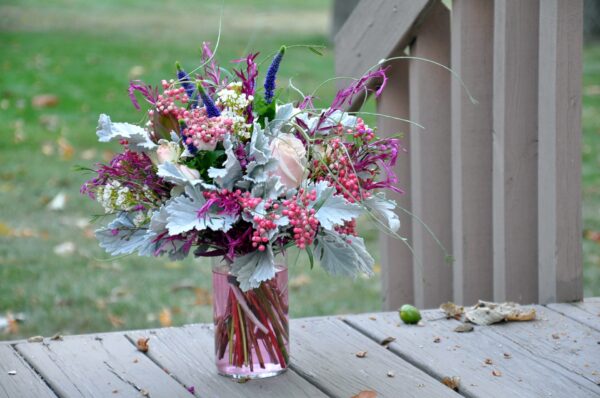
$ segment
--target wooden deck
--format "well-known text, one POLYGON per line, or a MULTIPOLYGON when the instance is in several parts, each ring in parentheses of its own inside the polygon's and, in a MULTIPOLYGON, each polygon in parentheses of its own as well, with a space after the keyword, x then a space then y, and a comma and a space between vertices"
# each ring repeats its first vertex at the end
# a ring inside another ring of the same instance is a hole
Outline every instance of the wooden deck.
POLYGON ((41 342, 0 342, 0 397, 191 397, 222 397, 351 397, 365 390, 377 391, 377 397, 600 397, 600 298, 593 298, 577 304, 553 304, 537 307, 538 320, 531 322, 498 324, 486 327, 475 326, 473 333, 458 333, 453 330, 460 322, 445 319, 439 310, 424 311, 424 325, 408 326, 400 323, 396 312, 292 320, 292 366, 288 372, 278 377, 240 384, 216 375, 213 363, 213 342, 211 325, 197 325, 153 330, 69 336, 61 340, 45 339, 41 342), (460 387, 458 393, 441 383, 443 377, 460 376, 460 387), (150 337, 149 351, 145 354, 137 350, 135 341, 142 336, 150 337), (355 354, 360 351, 368 352, 362 359, 355 354))

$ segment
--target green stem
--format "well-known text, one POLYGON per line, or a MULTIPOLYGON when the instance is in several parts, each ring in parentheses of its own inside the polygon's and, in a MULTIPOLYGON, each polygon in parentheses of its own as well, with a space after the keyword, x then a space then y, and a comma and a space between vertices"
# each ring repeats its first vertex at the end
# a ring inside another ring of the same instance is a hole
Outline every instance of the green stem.
POLYGON ((241 333, 243 348, 243 353, 244 363, 247 364, 248 362, 248 350, 247 345, 246 334, 245 330, 246 330, 244 319, 246 319, 242 316, 242 312, 239 304, 238 302, 237 306, 237 310, 241 328, 241 333))

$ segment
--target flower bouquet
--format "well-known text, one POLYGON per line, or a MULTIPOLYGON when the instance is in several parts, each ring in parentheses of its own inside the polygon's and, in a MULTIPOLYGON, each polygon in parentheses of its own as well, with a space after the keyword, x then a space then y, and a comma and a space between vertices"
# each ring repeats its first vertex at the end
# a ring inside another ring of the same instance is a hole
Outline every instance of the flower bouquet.
POLYGON ((133 80, 128 93, 135 107, 140 109, 136 93, 148 103, 144 126, 113 122, 106 114, 100 116, 97 134, 101 142, 119 141, 123 149, 108 165, 99 164, 93 170, 97 175, 83 185, 82 191, 101 203, 106 213, 114 218, 107 226, 96 231, 100 246, 113 255, 136 253, 146 256, 168 255, 174 261, 189 255, 217 258, 213 266, 215 355, 219 373, 238 378, 267 377, 284 371, 289 365, 288 297, 286 263, 278 259, 293 246, 306 252, 312 268, 315 257, 330 274, 355 276, 360 273, 371 274, 373 261, 356 229, 357 218, 366 215, 373 217, 389 232, 399 228, 394 202, 386 199, 381 189, 399 191, 393 169, 400 147, 398 138, 378 138, 362 119, 344 112, 343 107, 356 95, 366 90, 369 79, 381 79, 378 95, 386 83, 385 71, 377 68, 338 93, 329 108, 315 109, 312 96, 300 95, 295 103, 282 103, 275 88, 276 76, 286 50, 284 46, 274 55, 260 88, 258 53, 235 61, 239 67, 230 72, 216 65, 210 46, 204 43, 201 66, 188 73, 178 63, 176 79, 163 80, 158 88, 133 80))

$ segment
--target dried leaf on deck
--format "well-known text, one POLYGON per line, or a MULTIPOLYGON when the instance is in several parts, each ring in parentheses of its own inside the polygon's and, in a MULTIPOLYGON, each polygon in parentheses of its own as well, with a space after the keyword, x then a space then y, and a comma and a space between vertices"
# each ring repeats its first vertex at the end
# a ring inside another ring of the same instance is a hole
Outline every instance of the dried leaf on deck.
POLYGON ((474 329, 473 325, 472 325, 468 323, 464 323, 462 324, 457 326, 454 330, 456 332, 461 333, 472 332, 474 329))
POLYGON ((465 313, 466 318, 471 322, 480 325, 488 325, 503 321, 526 321, 535 319, 536 314, 534 308, 524 309, 519 304, 510 302, 502 303, 480 301, 475 306, 467 310, 465 313))
POLYGON ((354 355, 359 358, 363 358, 367 356, 367 351, 359 351, 354 355))
POLYGON ((492 373, 492 375, 498 377, 502 376, 502 373, 498 370, 493 370, 492 373))
POLYGON ((440 304, 440 309, 445 313, 447 318, 451 318, 460 319, 461 317, 464 313, 464 308, 463 306, 459 306, 452 302, 448 302, 441 305, 440 304))
POLYGON ((453 390, 458 392, 459 391, 460 383, 460 377, 456 376, 453 376, 449 377, 445 377, 442 379, 442 383, 453 390))
POLYGON ((353 396, 351 397, 354 398, 377 398, 377 394, 375 391, 369 390, 364 390, 353 396))
POLYGON ((43 342, 44 338, 43 336, 34 336, 27 339, 27 342, 32 343, 36 343, 43 342))
POLYGON ((396 339, 395 337, 389 336, 385 338, 380 342, 380 345, 385 346, 386 346, 395 341, 396 339))
POLYGON ((141 337, 143 338, 139 338, 136 343, 136 346, 139 351, 144 353, 148 352, 149 348, 149 338, 141 337))

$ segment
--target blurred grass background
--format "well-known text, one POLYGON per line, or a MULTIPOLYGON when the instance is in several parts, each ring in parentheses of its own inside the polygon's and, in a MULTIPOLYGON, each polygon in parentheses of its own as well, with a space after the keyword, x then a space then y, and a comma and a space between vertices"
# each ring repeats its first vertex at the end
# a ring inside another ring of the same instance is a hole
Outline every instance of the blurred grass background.
MULTIPOLYGON (((132 256, 111 260, 97 247, 89 217, 101 211, 98 205, 77 193, 86 175, 72 171, 74 166, 110 160, 118 145, 97 144, 95 129, 99 112, 109 114, 114 121, 138 122, 141 116, 129 102, 126 91, 129 79, 141 79, 152 84, 173 76, 175 59, 190 69, 198 65, 201 41, 216 42, 221 1, 198 1, 86 0, 3 0, 0 6, 0 236, 0 318, 23 313, 26 320, 0 333, 0 339, 12 339, 39 334, 70 333, 153 327, 211 320, 210 288, 211 282, 210 265, 203 260, 189 259, 180 262, 132 256), (57 196, 66 198, 63 210, 51 210, 48 206, 57 196)), ((287 52, 279 80, 281 86, 287 86, 288 79, 308 93, 334 74, 332 48, 328 42, 331 2, 319 0, 252 1, 226 0, 223 8, 222 33, 217 58, 224 67, 249 51, 259 51, 264 56, 278 49, 281 44, 323 44, 328 46, 322 58, 302 48, 287 52)), ((583 168, 585 277, 586 295, 600 295, 600 144, 600 47, 592 46, 585 51, 583 168)), ((305 258, 292 256, 290 271, 291 313, 292 317, 372 311, 380 309, 379 286, 380 268, 377 263, 375 278, 353 280, 330 277, 317 267, 311 271, 305 258)), ((378 260, 377 235, 374 226, 364 225, 362 230, 374 255, 378 260)), ((333 83, 321 88, 317 105, 325 105, 334 97, 333 83)))

